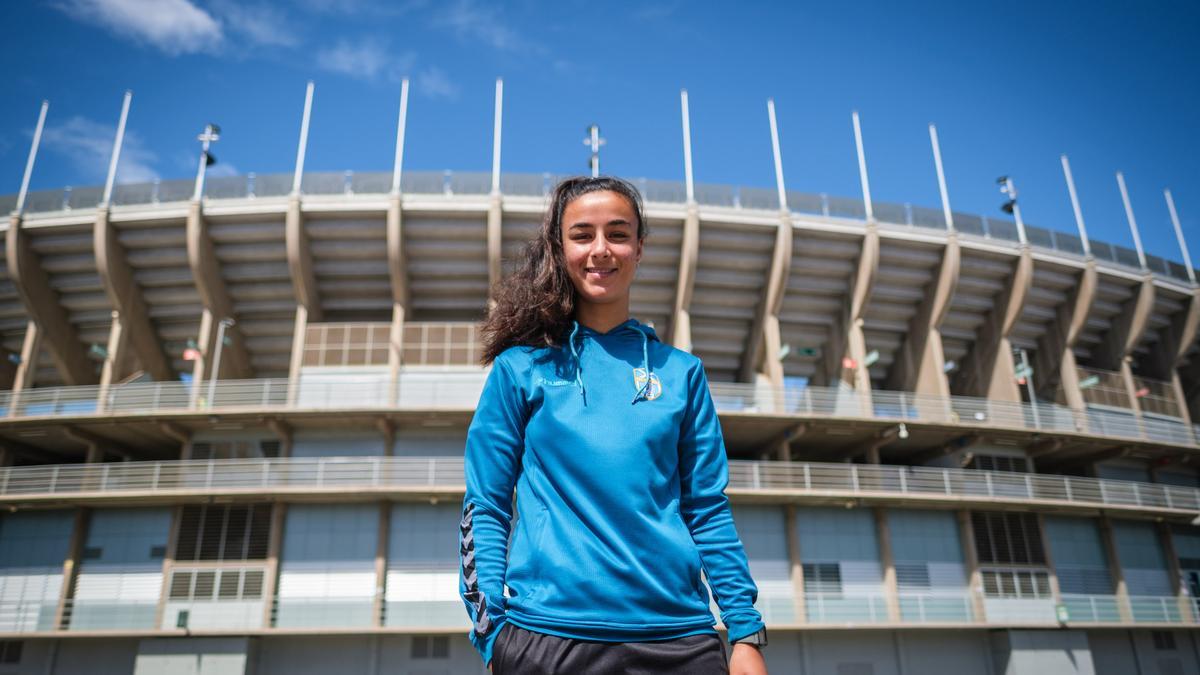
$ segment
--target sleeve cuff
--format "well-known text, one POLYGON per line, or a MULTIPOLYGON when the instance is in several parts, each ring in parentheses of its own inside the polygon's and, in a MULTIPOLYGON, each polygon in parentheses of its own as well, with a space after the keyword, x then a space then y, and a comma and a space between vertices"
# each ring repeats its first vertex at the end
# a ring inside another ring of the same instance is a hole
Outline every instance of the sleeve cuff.
POLYGON ((485 636, 481 637, 473 631, 470 634, 470 640, 480 654, 485 666, 489 665, 492 659, 494 644, 501 630, 506 623, 506 619, 502 618, 494 621, 491 631, 485 636))
POLYGON ((726 623, 728 634, 728 639, 730 643, 739 640, 755 633, 765 628, 765 624, 755 611, 753 615, 742 617, 730 617, 726 623))

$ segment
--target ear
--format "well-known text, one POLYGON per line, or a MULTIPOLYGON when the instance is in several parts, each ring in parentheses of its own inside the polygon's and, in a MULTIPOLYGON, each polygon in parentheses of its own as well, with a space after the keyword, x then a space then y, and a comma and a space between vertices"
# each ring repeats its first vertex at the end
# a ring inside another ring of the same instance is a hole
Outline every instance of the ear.
POLYGON ((643 253, 644 239, 638 239, 637 244, 637 248, 635 258, 635 263, 640 263, 643 253))

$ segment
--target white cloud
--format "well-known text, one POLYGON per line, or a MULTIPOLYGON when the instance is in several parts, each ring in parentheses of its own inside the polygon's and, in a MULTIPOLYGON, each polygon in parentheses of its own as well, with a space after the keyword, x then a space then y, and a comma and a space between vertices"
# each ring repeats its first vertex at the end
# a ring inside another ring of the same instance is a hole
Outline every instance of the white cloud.
POLYGON ((171 55, 216 51, 224 39, 221 25, 213 16, 188 0, 55 0, 54 6, 75 20, 99 25, 119 35, 151 45, 171 55))
MULTIPOLYGON (((110 159, 116 126, 108 126, 80 116, 75 116, 58 126, 48 126, 43 133, 43 142, 47 149, 66 157, 80 173, 82 179, 100 184, 105 180, 110 159)), ((116 183, 138 183, 152 181, 160 177, 153 165, 157 160, 156 154, 147 149, 137 134, 127 129, 118 165, 116 183)))
POLYGON ((444 71, 432 65, 418 74, 416 83, 419 92, 430 98, 442 98, 456 99, 460 92, 458 85, 451 81, 444 71))
POLYGON ((209 167, 205 174, 210 177, 223 177, 240 175, 239 169, 230 162, 219 162, 209 167))
POLYGON ((212 5, 229 31, 244 37, 256 45, 290 47, 299 44, 299 32, 279 9, 263 4, 252 4, 227 0, 220 0, 212 5))
POLYGON ((299 0, 298 5, 314 13, 353 15, 369 14, 380 15, 399 15, 428 5, 428 0, 299 0))
POLYGON ((410 52, 394 56, 383 42, 368 38, 356 42, 352 42, 344 39, 340 40, 332 47, 320 50, 317 54, 317 64, 321 69, 367 81, 376 81, 383 79, 394 82, 399 80, 402 74, 411 68, 416 57, 410 52))
POLYGON ((434 25, 449 28, 461 40, 479 40, 492 47, 502 50, 516 50, 527 46, 513 29, 503 23, 496 8, 482 5, 472 0, 454 0, 439 9, 433 19, 434 25))

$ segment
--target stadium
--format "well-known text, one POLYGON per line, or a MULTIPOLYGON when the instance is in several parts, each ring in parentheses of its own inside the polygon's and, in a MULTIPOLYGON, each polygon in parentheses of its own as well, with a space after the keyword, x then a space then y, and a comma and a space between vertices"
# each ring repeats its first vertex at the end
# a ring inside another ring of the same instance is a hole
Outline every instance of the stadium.
MULTIPOLYGON (((403 171, 406 96, 398 118, 394 170, 386 173, 305 173, 311 84, 292 174, 204 177, 208 148, 218 130, 205 129, 197 179, 135 184, 108 185, 26 193, 38 134, 20 192, 0 199, 7 220, 0 266, 0 565, 0 672, 6 675, 406 673, 485 673, 466 636, 469 626, 457 589, 463 442, 484 378, 477 332, 492 287, 538 224, 554 176, 501 173, 501 90, 498 85, 491 173, 403 171)), ((704 359, 731 459, 729 494, 771 636, 764 653, 772 673, 860 675, 1200 674, 1200 476, 1193 458, 1200 449, 1199 291, 1190 266, 1087 238, 1082 212, 1072 233, 1025 225, 1012 192, 1014 220, 954 212, 942 181, 942 208, 872 202, 861 141, 862 196, 840 197, 787 190, 777 139, 775 189, 692 183, 686 93, 682 100, 685 182, 640 181, 650 229, 631 310, 665 341, 704 359)))

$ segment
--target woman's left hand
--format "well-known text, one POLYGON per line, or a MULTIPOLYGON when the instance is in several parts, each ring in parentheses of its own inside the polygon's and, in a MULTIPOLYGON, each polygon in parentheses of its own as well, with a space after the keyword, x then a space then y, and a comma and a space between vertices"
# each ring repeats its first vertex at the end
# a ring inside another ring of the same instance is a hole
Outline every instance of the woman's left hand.
POLYGON ((733 647, 733 651, 730 663, 730 675, 767 675, 767 670, 764 658, 758 648, 752 645, 737 642, 733 647))

